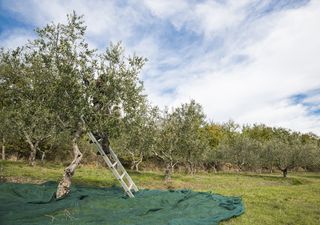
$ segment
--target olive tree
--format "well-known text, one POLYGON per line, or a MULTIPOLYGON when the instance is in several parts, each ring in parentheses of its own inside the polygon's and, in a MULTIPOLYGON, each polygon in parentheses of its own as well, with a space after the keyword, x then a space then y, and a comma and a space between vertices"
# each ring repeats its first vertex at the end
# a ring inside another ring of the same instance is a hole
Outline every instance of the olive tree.
POLYGON ((220 143, 223 141, 225 133, 222 125, 211 122, 207 124, 206 124, 202 130, 203 135, 206 139, 209 145, 209 148, 204 160, 204 165, 205 163, 206 168, 215 170, 213 172, 217 172, 218 167, 222 164, 223 160, 223 155, 219 148, 220 143))
POLYGON ((156 135, 156 141, 157 145, 153 152, 154 155, 164 162, 165 166, 165 181, 170 181, 172 173, 174 172, 174 168, 181 159, 179 149, 177 145, 178 136, 176 130, 178 123, 175 117, 166 109, 161 113, 161 117, 159 123, 158 129, 156 135))
POLYGON ((205 116, 202 109, 201 105, 192 100, 188 103, 182 105, 175 110, 174 114, 177 118, 178 122, 177 132, 178 136, 178 147, 180 148, 181 156, 184 162, 187 167, 190 174, 194 174, 196 167, 200 165, 205 159, 209 149, 209 142, 204 133, 203 129, 205 125, 205 116))
POLYGON ((74 159, 66 169, 62 179, 58 186, 56 197, 59 198, 64 196, 69 193, 70 189, 72 175, 82 159, 82 155, 78 143, 83 133, 85 126, 92 131, 97 131, 104 134, 108 137, 117 135, 120 126, 131 118, 144 101, 145 96, 142 94, 143 88, 142 83, 139 79, 138 75, 146 59, 134 55, 128 57, 124 55, 124 50, 120 44, 112 45, 102 54, 98 54, 94 51, 89 49, 84 37, 85 27, 81 18, 74 14, 70 16, 67 25, 51 25, 43 31, 49 30, 49 33, 45 32, 46 38, 57 37, 58 48, 52 52, 56 57, 53 70, 59 72, 54 87, 54 96, 52 102, 53 109, 64 129, 70 130, 72 141, 72 147, 74 155, 74 159), (82 117, 87 123, 83 124, 82 117))
POLYGON ((124 55, 124 50, 120 44, 112 45, 103 53, 99 54, 94 50, 90 49, 85 39, 85 26, 82 17, 73 13, 67 16, 67 24, 51 24, 36 30, 37 38, 29 43, 21 49, 4 54, 1 59, 0 76, 1 87, 4 87, 5 103, 11 116, 10 120, 15 123, 20 134, 23 134, 33 150, 37 149, 40 141, 49 136, 63 132, 67 136, 72 148, 74 160, 65 168, 63 177, 59 183, 56 194, 57 199, 63 197, 70 192, 71 179, 83 156, 79 146, 79 142, 86 128, 94 131, 105 132, 109 136, 116 135, 122 125, 131 120, 145 101, 145 97, 142 93, 144 87, 138 76, 146 60, 134 55, 128 57, 124 55), (87 121, 85 125, 82 117, 87 121))
MULTIPOLYGON (((70 165, 65 169, 63 177, 58 186, 56 197, 61 198, 70 192, 71 179, 82 158, 82 154, 79 149, 78 142, 84 130, 84 126, 81 121, 81 116, 89 110, 89 98, 88 89, 84 84, 84 80, 92 80, 94 76, 94 71, 93 67, 94 63, 93 56, 94 51, 89 49, 84 37, 84 33, 86 28, 82 19, 74 13, 68 16, 68 20, 66 24, 49 24, 43 28, 36 30, 38 37, 27 46, 30 53, 36 60, 32 62, 32 66, 38 66, 41 70, 36 73, 40 81, 45 84, 42 90, 43 94, 38 95, 45 99, 44 109, 54 117, 49 121, 53 121, 58 130, 68 130, 69 132, 74 158, 70 165), (42 70, 44 75, 40 77, 42 70)), ((40 127, 34 121, 30 121, 30 126, 35 126, 40 127)), ((31 110, 38 110, 41 108, 36 105, 31 110)))
POLYGON ((201 130, 204 125, 204 115, 201 106, 192 100, 190 103, 182 104, 181 106, 174 109, 170 113, 168 110, 164 111, 159 128, 158 137, 157 141, 159 145, 153 153, 164 162, 166 167, 165 174, 165 180, 169 181, 176 165, 179 163, 184 163, 188 165, 190 173, 194 172, 196 163, 200 162, 204 156, 203 154, 208 147, 208 142, 202 137, 201 130))
POLYGON ((157 126, 159 119, 159 111, 157 108, 147 107, 149 108, 142 107, 138 114, 134 118, 134 120, 127 121, 122 128, 119 137, 115 139, 115 143, 117 147, 120 151, 121 155, 129 160, 131 164, 131 169, 136 169, 134 170, 139 171, 139 166, 143 161, 146 157, 150 156, 156 147, 156 138, 158 126, 157 126))
POLYGON ((1 95, 2 99, 1 106, 1 111, 2 117, 5 117, 3 126, 5 126, 7 131, 12 130, 16 138, 23 137, 30 147, 30 153, 29 160, 30 164, 34 165, 37 151, 39 148, 40 143, 50 137, 54 128, 54 124, 52 120, 53 115, 47 107, 47 96, 46 91, 50 92, 50 84, 48 88, 47 68, 44 67, 39 59, 39 56, 27 46, 12 51, 2 51, 0 58, 1 95))
POLYGON ((237 166, 237 168, 241 171, 247 168, 251 168, 253 169, 257 168, 258 165, 259 167, 259 143, 249 138, 237 133, 231 136, 226 137, 221 143, 219 146, 219 150, 221 151, 223 155, 224 161, 232 164, 237 166))
POLYGON ((318 136, 312 133, 308 133, 304 134, 300 134, 299 136, 301 143, 301 147, 302 149, 300 157, 300 165, 298 165, 302 167, 306 170, 309 169, 313 170, 319 168, 320 157, 319 153, 320 148, 319 143, 320 145, 320 140, 318 136))
POLYGON ((287 177, 288 171, 289 170, 301 165, 301 158, 303 151, 303 146, 300 138, 298 133, 290 133, 290 131, 286 129, 280 128, 275 128, 274 131, 273 138, 267 142, 266 147, 271 153, 273 164, 275 166, 283 173, 283 177, 287 177))

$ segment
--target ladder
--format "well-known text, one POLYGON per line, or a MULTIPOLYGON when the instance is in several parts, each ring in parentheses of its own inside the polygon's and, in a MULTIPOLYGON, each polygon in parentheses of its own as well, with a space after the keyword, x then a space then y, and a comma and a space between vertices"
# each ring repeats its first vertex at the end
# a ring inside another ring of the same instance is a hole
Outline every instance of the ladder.
POLYGON ((138 191, 137 187, 123 166, 119 160, 117 156, 113 151, 109 145, 110 154, 106 155, 102 148, 102 147, 98 141, 91 132, 88 132, 88 135, 91 140, 96 146, 98 151, 101 155, 108 166, 111 170, 113 174, 119 181, 126 193, 130 198, 134 197, 133 193, 138 191))

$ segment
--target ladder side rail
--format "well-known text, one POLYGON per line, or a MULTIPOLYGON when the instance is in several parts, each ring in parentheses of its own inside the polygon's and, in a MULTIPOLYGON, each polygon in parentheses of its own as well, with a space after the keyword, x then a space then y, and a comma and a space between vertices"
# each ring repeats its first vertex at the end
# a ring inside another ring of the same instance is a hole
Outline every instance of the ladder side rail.
MULTIPOLYGON (((129 183, 129 187, 132 183, 132 186, 135 192, 137 192, 139 190, 128 173, 127 172, 121 163, 119 163, 119 166, 121 170, 125 172, 125 176, 127 179, 129 183)), ((120 162, 120 161, 117 156, 114 152, 110 146, 109 145, 109 149, 112 156, 115 160, 115 161, 120 162)))
POLYGON ((137 192, 139 191, 138 187, 136 185, 133 181, 131 177, 128 175, 127 178, 129 181, 131 186, 130 190, 132 187, 134 191, 137 192))
POLYGON ((119 159, 109 145, 109 148, 111 155, 119 168, 121 170, 125 173, 125 177, 126 177, 129 183, 129 187, 128 186, 123 180, 121 177, 121 176, 115 167, 113 167, 113 165, 111 161, 107 155, 105 153, 102 148, 100 144, 91 132, 88 132, 90 139, 96 144, 97 148, 100 153, 115 177, 119 180, 122 186, 125 190, 129 197, 134 197, 129 188, 131 185, 135 191, 139 191, 137 187, 125 169, 121 163, 119 159))
POLYGON ((90 138, 96 146, 99 152, 102 156, 105 156, 106 155, 103 150, 99 143, 91 132, 88 132, 88 134, 90 138))
MULTIPOLYGON (((113 174, 120 182, 125 191, 129 197, 134 197, 134 196, 130 190, 128 186, 125 182, 120 176, 119 172, 114 168, 111 168, 111 170, 113 174)), ((112 164, 110 160, 107 156, 105 156, 103 157, 105 161, 109 161, 111 166, 111 164, 112 164)))
POLYGON ((128 177, 130 177, 126 170, 123 166, 119 159, 110 146, 109 145, 109 150, 114 161, 115 161, 117 169, 115 168, 113 169, 116 169, 122 179, 125 176, 127 179, 129 183, 132 183, 133 181, 128 179, 128 177), (120 170, 120 174, 119 172, 120 170), (122 176, 123 174, 124 176, 122 176))
MULTIPOLYGON (((104 152, 101 146, 96 139, 92 134, 90 131, 89 135, 90 137, 96 145, 98 149, 98 150, 102 156, 104 160, 112 171, 112 172, 116 169, 111 165, 113 165, 111 161, 108 157, 104 152)), ((116 172, 118 173, 114 174, 115 175, 118 180, 120 176, 117 170, 116 172)), ((119 163, 118 161, 117 163, 119 163)))

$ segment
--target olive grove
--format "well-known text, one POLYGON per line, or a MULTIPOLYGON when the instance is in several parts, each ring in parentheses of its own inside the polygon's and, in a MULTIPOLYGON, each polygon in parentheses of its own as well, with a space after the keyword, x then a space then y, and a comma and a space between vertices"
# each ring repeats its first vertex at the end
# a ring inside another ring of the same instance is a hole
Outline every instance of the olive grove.
POLYGON ((0 49, 0 136, 2 160, 19 153, 20 158, 27 159, 32 166, 39 160, 61 161, 72 156, 57 187, 56 198, 62 198, 70 192, 71 179, 83 158, 88 156, 92 149, 87 143, 86 132, 91 131, 104 136, 108 145, 111 144, 121 159, 128 161, 131 169, 139 170, 155 163, 158 168, 164 172, 165 181, 169 181, 176 168, 182 168, 191 175, 200 170, 214 171, 225 170, 226 166, 233 171, 250 171, 281 172, 284 177, 288 176, 288 171, 299 168, 305 170, 320 170, 320 139, 316 134, 294 132, 284 128, 269 127, 262 124, 241 126, 231 121, 224 123, 208 122, 201 105, 192 100, 174 108, 161 110, 149 103, 140 78, 140 74, 147 59, 134 55, 128 56, 120 43, 109 45, 102 53, 90 48, 85 35, 86 28, 83 17, 73 13, 67 16, 67 22, 63 24, 49 24, 42 28, 36 29, 37 38, 16 49, 0 49))

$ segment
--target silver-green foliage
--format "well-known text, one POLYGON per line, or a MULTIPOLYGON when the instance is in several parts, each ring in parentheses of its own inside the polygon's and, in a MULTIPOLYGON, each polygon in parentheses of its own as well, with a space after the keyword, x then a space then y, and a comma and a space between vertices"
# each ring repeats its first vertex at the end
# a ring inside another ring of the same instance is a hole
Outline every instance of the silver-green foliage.
POLYGON ((193 173, 196 165, 203 160, 209 147, 208 141, 204 137, 202 132, 205 121, 205 116, 201 106, 193 100, 189 103, 185 103, 169 112, 167 109, 163 114, 161 121, 157 138, 158 146, 154 152, 155 155, 163 160, 165 164, 168 177, 169 178, 176 164, 180 163, 187 165, 189 168, 189 172, 193 173))

